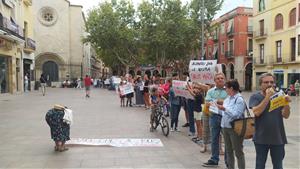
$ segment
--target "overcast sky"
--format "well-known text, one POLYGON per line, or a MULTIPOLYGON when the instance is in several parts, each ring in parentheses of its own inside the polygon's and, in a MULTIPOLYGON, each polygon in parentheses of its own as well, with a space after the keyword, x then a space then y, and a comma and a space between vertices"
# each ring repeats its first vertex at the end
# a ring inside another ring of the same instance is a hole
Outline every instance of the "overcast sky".
MULTIPOLYGON (((221 10, 218 12, 215 18, 217 18, 222 15, 239 6, 252 7, 253 7, 252 2, 254 0, 225 0, 221 10)), ((83 7, 83 9, 86 13, 86 11, 94 6, 98 5, 100 1, 104 1, 102 0, 68 0, 72 3, 70 4, 82 5, 83 7)), ((135 3, 133 4, 138 4, 142 1, 140 0, 131 0, 135 3)), ((181 0, 185 2, 188 1, 190 0, 181 0)))

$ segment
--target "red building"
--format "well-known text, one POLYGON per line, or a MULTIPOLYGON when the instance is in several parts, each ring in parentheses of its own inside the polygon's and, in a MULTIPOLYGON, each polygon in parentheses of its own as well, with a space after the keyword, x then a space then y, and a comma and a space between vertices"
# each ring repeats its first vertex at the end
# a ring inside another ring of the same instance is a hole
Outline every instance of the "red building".
POLYGON ((253 41, 252 43, 253 31, 252 20, 253 12, 252 8, 243 7, 239 7, 223 15, 219 18, 215 20, 211 23, 211 31, 210 35, 208 39, 205 43, 205 53, 202 54, 206 60, 217 59, 219 64, 222 64, 223 71, 227 79, 238 79, 239 82, 242 89, 251 90, 252 82, 252 59, 253 41))

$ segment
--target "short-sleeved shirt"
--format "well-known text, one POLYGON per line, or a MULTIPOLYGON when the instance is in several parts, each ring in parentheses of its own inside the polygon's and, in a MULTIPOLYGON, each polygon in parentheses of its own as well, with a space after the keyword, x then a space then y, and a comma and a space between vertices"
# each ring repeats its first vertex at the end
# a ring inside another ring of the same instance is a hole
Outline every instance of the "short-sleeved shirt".
MULTIPOLYGON (((285 131, 284 126, 282 112, 282 107, 276 109, 269 112, 270 102, 269 102, 262 114, 258 117, 255 117, 255 133, 253 139, 253 140, 256 144, 260 144, 277 145, 287 144, 287 140, 285 131)), ((262 102, 265 97, 265 96, 260 93, 260 92, 254 94, 250 97, 249 104, 249 108, 253 109, 252 108, 258 105, 262 102)))
POLYGON ((214 101, 220 99, 226 100, 224 99, 228 96, 226 91, 225 88, 219 88, 215 87, 210 89, 209 89, 205 98, 206 101, 214 101))
POLYGON ((88 77, 84 78, 85 87, 86 86, 91 86, 92 82, 91 78, 89 77, 88 77))
POLYGON ((226 91, 225 88, 219 88, 216 87, 209 89, 205 98, 205 101, 209 102, 211 101, 215 101, 219 99, 225 100, 227 96, 228 96, 226 91))

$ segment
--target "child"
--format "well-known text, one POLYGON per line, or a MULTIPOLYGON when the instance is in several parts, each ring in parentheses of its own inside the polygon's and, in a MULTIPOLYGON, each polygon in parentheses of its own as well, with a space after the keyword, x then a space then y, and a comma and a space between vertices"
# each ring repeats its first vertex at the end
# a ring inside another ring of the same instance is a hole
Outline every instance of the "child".
POLYGON ((120 100, 121 107, 125 107, 125 95, 122 93, 120 88, 123 87, 124 83, 125 82, 121 81, 119 86, 118 89, 120 100))
POLYGON ((154 122, 154 118, 155 114, 159 107, 159 105, 162 100, 166 102, 168 101, 164 98, 165 97, 159 95, 159 93, 158 88, 154 87, 151 90, 151 107, 150 124, 150 132, 153 132, 154 128, 153 124, 154 122))

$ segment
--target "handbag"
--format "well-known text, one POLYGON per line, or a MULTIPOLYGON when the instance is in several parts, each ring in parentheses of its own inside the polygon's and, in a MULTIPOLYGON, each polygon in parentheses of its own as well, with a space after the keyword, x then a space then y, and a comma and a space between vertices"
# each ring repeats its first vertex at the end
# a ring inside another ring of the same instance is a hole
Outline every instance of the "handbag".
POLYGON ((246 108, 246 114, 247 116, 243 118, 233 120, 231 123, 233 129, 238 135, 239 136, 244 138, 245 139, 251 139, 253 137, 255 130, 255 125, 254 127, 255 121, 255 117, 251 117, 250 112, 248 108, 246 103, 245 102, 246 108))

